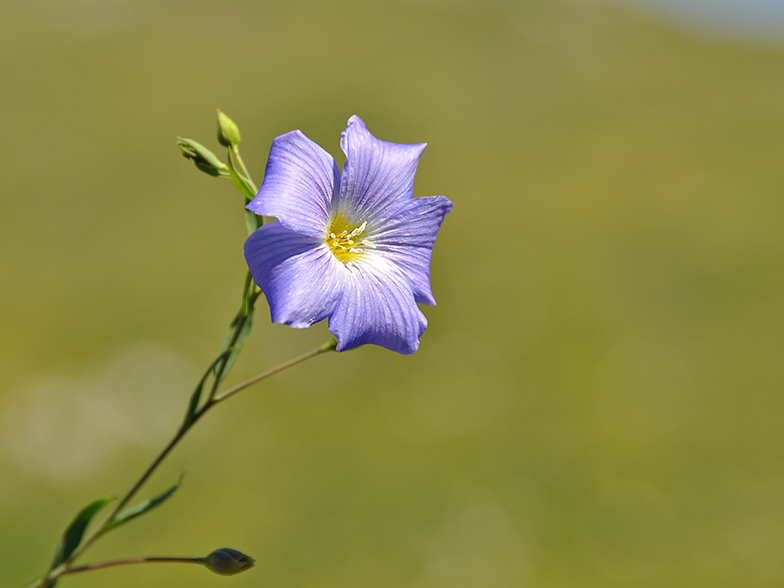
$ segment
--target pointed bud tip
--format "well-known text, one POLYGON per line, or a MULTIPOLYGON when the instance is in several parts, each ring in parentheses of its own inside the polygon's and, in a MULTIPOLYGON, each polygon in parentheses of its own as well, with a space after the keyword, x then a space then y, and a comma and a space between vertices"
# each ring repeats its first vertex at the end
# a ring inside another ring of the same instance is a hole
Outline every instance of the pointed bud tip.
POLYGON ((218 109, 217 111, 218 121, 218 127, 217 136, 219 143, 225 147, 235 147, 240 141, 240 133, 238 127, 234 121, 227 116, 222 110, 218 109))
POLYGON ((199 143, 189 139, 178 137, 177 145, 180 149, 183 156, 188 159, 193 161, 197 168, 213 176, 229 176, 228 167, 222 162, 218 158, 214 153, 199 143))
POLYGON ((232 575, 240 573, 254 566, 255 560, 251 557, 231 548, 222 548, 214 551, 205 558, 204 563, 206 567, 216 574, 225 575, 232 575))

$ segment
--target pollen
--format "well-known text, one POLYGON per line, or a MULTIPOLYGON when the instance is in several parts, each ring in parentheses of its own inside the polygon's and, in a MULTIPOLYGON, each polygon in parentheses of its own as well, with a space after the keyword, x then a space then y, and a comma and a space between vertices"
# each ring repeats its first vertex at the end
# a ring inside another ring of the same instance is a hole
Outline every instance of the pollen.
POLYGON ((366 233, 367 225, 366 221, 357 226, 340 215, 332 218, 325 240, 333 255, 341 262, 347 263, 355 259, 364 254, 366 248, 376 248, 373 244, 362 236, 366 233))

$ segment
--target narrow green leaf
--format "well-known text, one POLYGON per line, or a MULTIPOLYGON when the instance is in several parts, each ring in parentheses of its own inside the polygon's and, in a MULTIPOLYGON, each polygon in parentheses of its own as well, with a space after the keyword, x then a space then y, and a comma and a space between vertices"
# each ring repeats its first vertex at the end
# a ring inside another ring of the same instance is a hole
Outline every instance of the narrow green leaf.
POLYGON ((229 150, 227 161, 229 171, 232 181, 239 192, 243 194, 247 200, 252 200, 255 196, 254 190, 246 178, 237 172, 232 160, 231 150, 229 150))
POLYGON ((192 395, 187 415, 182 427, 186 428, 190 426, 198 411, 200 398, 207 380, 211 374, 213 374, 216 366, 228 356, 229 352, 226 350, 221 353, 211 364, 199 382, 192 395))
POLYGON ((218 363, 214 368, 214 372, 216 377, 220 374, 219 380, 223 380, 226 376, 241 350, 251 331, 254 309, 250 308, 247 315, 238 314, 232 322, 226 334, 221 352, 229 352, 224 364, 218 363), (236 335, 239 322, 244 319, 244 321, 238 333, 236 335))
POLYGON ((103 529, 102 534, 143 514, 160 505, 174 494, 181 484, 181 479, 179 482, 161 494, 137 505, 114 516, 110 522, 103 529))
POLYGON ((78 547, 81 541, 87 527, 95 515, 107 504, 116 499, 112 497, 108 497, 98 499, 86 506, 76 517, 66 530, 56 552, 54 561, 50 569, 54 569, 68 559, 78 547))

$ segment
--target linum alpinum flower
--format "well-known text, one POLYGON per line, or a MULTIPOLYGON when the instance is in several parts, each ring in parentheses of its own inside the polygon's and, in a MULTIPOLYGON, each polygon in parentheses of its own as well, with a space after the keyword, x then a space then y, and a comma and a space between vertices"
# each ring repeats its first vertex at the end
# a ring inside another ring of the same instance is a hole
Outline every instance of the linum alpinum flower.
POLYGON ((338 352, 370 343, 404 354, 415 353, 428 322, 416 303, 435 305, 430 285, 431 254, 442 220, 453 204, 444 196, 413 198, 413 185, 417 164, 426 144, 398 144, 379 140, 367 130, 363 121, 354 115, 341 136, 340 146, 347 158, 342 175, 332 156, 298 130, 277 137, 272 144, 265 177, 259 192, 247 207, 255 213, 279 219, 261 227, 246 240, 245 253, 251 273, 268 300, 272 321, 303 329, 328 318, 330 331, 336 338, 338 352))
POLYGON ((217 356, 207 367, 188 400, 185 414, 168 443, 118 500, 104 496, 88 503, 64 530, 51 564, 28 588, 52 588, 63 576, 128 565, 156 562, 199 564, 218 574, 231 575, 252 568, 254 559, 231 548, 218 549, 206 557, 142 556, 77 564, 88 549, 106 534, 161 506, 176 493, 179 483, 150 498, 134 504, 136 498, 163 461, 208 411, 244 390, 276 374, 319 355, 371 343, 405 354, 414 353, 428 324, 417 303, 435 304, 430 285, 431 256, 438 230, 452 203, 444 196, 413 198, 414 175, 425 144, 404 145, 381 141, 369 133, 358 116, 351 117, 340 141, 347 158, 342 174, 331 156, 297 130, 274 139, 262 187, 258 191, 240 154, 240 128, 224 113, 218 110, 219 142, 226 150, 225 160, 194 140, 181 137, 177 143, 182 154, 200 170, 217 178, 230 179, 250 210, 243 210, 249 237, 244 248, 250 271, 244 277, 240 307, 227 329, 217 356), (302 329, 328 317, 332 337, 320 346, 227 389, 221 389, 228 372, 251 332, 255 307, 261 293, 256 284, 264 290, 274 321, 302 329), (264 225, 258 215, 273 216, 279 220, 264 225))

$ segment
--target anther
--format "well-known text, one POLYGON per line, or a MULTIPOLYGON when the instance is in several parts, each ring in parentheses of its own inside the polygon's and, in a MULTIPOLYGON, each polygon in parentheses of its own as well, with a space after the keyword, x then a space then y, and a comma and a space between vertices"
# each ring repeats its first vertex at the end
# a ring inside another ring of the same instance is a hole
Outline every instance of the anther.
POLYGON ((343 219, 336 225, 336 221, 333 219, 330 229, 335 229, 341 226, 346 227, 338 232, 330 230, 327 234, 326 242, 332 251, 342 262, 347 264, 351 262, 350 256, 362 254, 364 245, 368 244, 369 247, 374 248, 372 244, 362 240, 360 236, 366 231, 368 222, 366 221, 350 230, 343 219))

